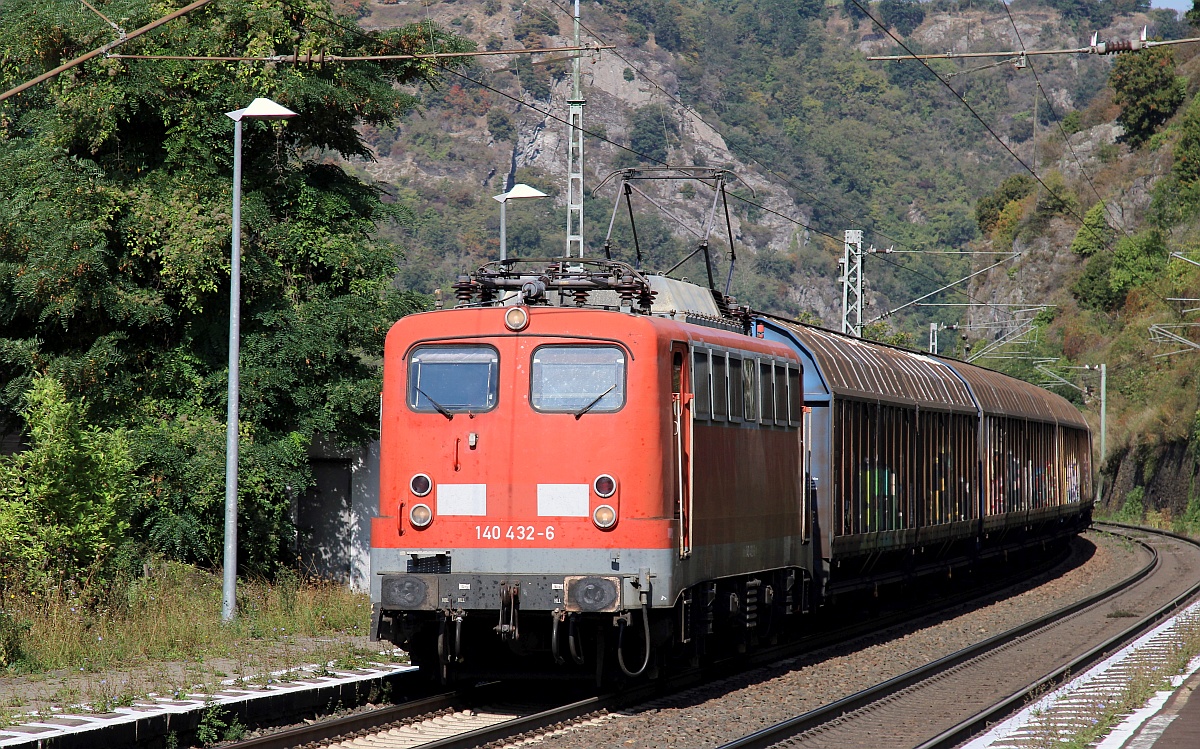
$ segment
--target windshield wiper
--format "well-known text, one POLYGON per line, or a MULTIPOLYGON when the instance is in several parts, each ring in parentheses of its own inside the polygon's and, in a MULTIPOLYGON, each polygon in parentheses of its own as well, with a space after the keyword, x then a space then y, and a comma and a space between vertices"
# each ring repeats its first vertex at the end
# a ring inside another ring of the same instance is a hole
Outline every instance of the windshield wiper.
POLYGON ((585 414, 598 404, 602 399, 616 388, 617 384, 615 383, 579 411, 574 414, 575 419, 578 420, 585 414))
POLYGON ((453 420, 453 414, 426 393, 419 386, 414 386, 416 391, 427 399, 441 415, 445 416, 449 420, 453 420))

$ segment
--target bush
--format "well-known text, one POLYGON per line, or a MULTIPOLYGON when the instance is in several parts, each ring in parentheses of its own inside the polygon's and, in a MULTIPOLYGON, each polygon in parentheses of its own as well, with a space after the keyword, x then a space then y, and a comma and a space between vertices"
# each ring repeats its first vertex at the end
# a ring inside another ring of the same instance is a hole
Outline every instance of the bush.
POLYGON ((1179 124, 1180 136, 1175 146, 1172 174, 1181 184, 1186 186, 1200 181, 1200 99, 1193 99, 1179 124))
POLYGON ((1113 259, 1112 253, 1102 252, 1089 259, 1081 276, 1071 287, 1071 292, 1082 306, 1101 311, 1111 311, 1122 305, 1125 299, 1125 291, 1115 292, 1110 282, 1110 275, 1113 259))
POLYGON ((1000 219, 1000 212, 1012 202, 1021 200, 1032 193, 1037 183, 1029 175, 1017 174, 1007 178, 991 193, 980 198, 976 206, 975 217, 981 233, 987 235, 991 233, 1000 219))
POLYGON ((29 450, 0 460, 0 558, 9 584, 37 585, 47 576, 74 576, 112 559, 127 535, 129 510, 139 491, 138 466, 131 454, 128 432, 123 429, 105 430, 82 423, 83 402, 69 399, 60 383, 51 376, 38 376, 25 396, 26 405, 22 412, 29 438, 29 450))
POLYGON ((494 139, 498 141, 507 141, 513 139, 515 132, 511 118, 505 111, 499 108, 492 108, 487 115, 487 126, 494 139))
POLYGON ((1115 293, 1123 294, 1135 287, 1144 285, 1157 278, 1165 265, 1168 257, 1168 251, 1162 235, 1158 232, 1151 230, 1129 237, 1122 237, 1117 243, 1114 249, 1112 266, 1109 275, 1109 284, 1115 293))
POLYGON ((557 35, 559 28, 556 20, 544 13, 534 12, 532 8, 527 8, 522 14, 522 19, 515 24, 514 36, 518 41, 525 42, 531 38, 543 35, 557 35))
POLYGON ((1123 505, 1114 518, 1117 522, 1132 523, 1136 523, 1142 520, 1145 514, 1144 499, 1145 492, 1144 487, 1138 486, 1127 493, 1125 501, 1123 505))
POLYGON ((1105 206, 1102 202, 1098 202, 1085 214, 1083 223, 1072 243, 1070 248, 1073 253, 1082 257, 1089 257, 1106 248, 1115 235, 1114 229, 1109 225, 1105 206))
POLYGON ((19 664, 26 659, 25 646, 25 640, 32 626, 26 621, 18 621, 14 616, 0 610, 0 669, 10 669, 19 664))
POLYGON ((1040 219, 1046 219, 1055 215, 1075 215, 1079 210, 1078 200, 1066 184, 1062 174, 1057 169, 1047 172, 1043 179, 1046 189, 1039 194, 1036 204, 1035 213, 1040 219))
POLYGON ((652 105, 635 110, 630 119, 630 147, 640 155, 643 161, 651 163, 666 163, 668 155, 669 137, 677 135, 678 131, 674 120, 662 106, 652 105))

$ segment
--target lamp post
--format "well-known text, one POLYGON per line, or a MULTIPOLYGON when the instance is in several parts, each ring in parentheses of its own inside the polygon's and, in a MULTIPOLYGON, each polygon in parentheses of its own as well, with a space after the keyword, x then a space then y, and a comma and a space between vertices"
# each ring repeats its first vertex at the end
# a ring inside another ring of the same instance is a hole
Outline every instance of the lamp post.
POLYGON ((506 205, 509 200, 520 199, 533 199, 547 197, 547 194, 523 183, 518 183, 505 193, 492 197, 499 202, 501 207, 500 236, 500 260, 507 260, 506 233, 506 205))
POLYGON ((247 119, 280 119, 296 116, 296 113, 268 99, 256 97, 248 107, 225 114, 235 122, 232 224, 231 273, 227 425, 224 555, 222 617, 223 621, 232 621, 236 610, 238 482, 238 439, 240 324, 241 226, 242 120, 247 119))

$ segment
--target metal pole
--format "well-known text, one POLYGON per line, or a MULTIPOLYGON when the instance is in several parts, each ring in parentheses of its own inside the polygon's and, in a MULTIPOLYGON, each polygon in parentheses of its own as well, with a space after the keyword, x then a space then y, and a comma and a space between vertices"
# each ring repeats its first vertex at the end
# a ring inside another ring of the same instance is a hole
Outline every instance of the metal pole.
MULTIPOLYGON (((1107 379, 1106 364, 1102 363, 1100 366, 1101 384, 1100 382, 1101 396, 1100 433, 1100 463, 1102 469, 1106 454, 1106 399, 1107 379)), ((1097 494, 1102 499, 1103 481, 1103 474, 1100 472, 1097 484, 1098 489, 1097 494)))
POLYGON ((929 332, 929 353, 936 355, 938 346, 938 323, 930 323, 929 332))
POLYGON ((505 260, 507 255, 506 248, 506 200, 501 202, 500 243, 500 259, 505 260))
MULTIPOLYGON (((581 93, 581 55, 577 53, 572 56, 572 88, 569 103, 569 135, 567 155, 568 178, 567 203, 567 241, 565 257, 571 257, 577 253, 582 258, 584 254, 583 222, 584 218, 584 154, 583 111, 585 102, 581 93)), ((577 48, 580 38, 580 1, 575 0, 573 16, 573 31, 577 48)))
POLYGON ((231 621, 236 612, 238 483, 238 440, 240 325, 240 286, 241 258, 240 223, 241 219, 242 123, 240 119, 235 121, 231 269, 230 314, 228 381, 224 556, 222 617, 223 621, 231 621))

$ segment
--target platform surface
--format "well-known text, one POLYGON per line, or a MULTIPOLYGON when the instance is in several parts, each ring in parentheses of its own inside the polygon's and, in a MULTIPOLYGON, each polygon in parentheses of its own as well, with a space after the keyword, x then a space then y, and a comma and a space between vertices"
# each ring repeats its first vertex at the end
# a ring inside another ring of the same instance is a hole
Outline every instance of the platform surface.
POLYGON ((1135 734, 1122 745, 1122 749, 1200 749, 1200 695, 1194 694, 1200 687, 1200 670, 1190 676, 1169 698, 1160 712, 1145 722, 1135 734))

